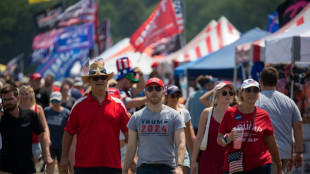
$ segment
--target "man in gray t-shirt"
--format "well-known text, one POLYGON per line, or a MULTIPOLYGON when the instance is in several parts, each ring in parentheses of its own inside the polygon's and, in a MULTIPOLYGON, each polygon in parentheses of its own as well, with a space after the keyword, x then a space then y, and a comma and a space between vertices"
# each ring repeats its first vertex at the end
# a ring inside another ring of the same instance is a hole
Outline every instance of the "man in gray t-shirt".
MULTIPOLYGON (((303 160, 303 139, 302 120, 300 112, 294 101, 285 95, 277 91, 276 90, 278 79, 278 72, 275 68, 267 67, 261 73, 260 86, 262 90, 259 98, 255 105, 267 111, 271 119, 274 129, 276 139, 279 147, 280 155, 282 163, 283 171, 288 161, 295 158, 296 160, 296 164, 294 164, 297 168, 302 166, 303 160), (292 129, 293 127, 296 147, 294 156, 294 149, 292 152, 292 129)), ((277 164, 273 163, 273 168, 275 168, 277 164)), ((276 171, 275 169, 271 171, 276 171)))
POLYGON ((183 164, 185 153, 185 135, 184 131, 185 125, 184 121, 179 113, 175 110, 162 104, 163 90, 164 86, 161 80, 155 77, 147 80, 145 94, 147 98, 147 106, 133 114, 127 126, 129 129, 129 140, 127 148, 123 170, 126 174, 133 160, 137 147, 138 151, 137 173, 159 172, 159 173, 163 172, 172 173, 176 172, 178 173, 182 171, 183 164), (178 147, 178 158, 176 163, 175 159, 175 153, 174 151, 175 143, 178 147))

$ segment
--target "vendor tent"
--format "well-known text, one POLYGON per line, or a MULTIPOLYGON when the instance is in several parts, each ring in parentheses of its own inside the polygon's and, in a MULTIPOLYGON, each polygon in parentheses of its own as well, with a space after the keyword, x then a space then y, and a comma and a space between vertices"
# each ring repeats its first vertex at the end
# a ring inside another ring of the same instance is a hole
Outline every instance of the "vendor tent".
POLYGON ((268 39, 266 40, 265 63, 268 64, 272 64, 285 63, 289 64, 294 62, 295 63, 303 63, 307 62, 310 63, 310 22, 307 22, 293 29, 279 35, 273 38, 268 39))
POLYGON ((129 57, 129 59, 131 63, 131 67, 135 67, 137 66, 141 68, 144 74, 148 75, 152 72, 151 66, 154 61, 154 59, 150 56, 152 52, 151 48, 147 47, 143 53, 135 52, 133 47, 132 46, 129 41, 129 38, 124 38, 113 46, 102 53, 97 57, 92 59, 90 62, 91 63, 97 60, 98 59, 103 59, 106 68, 108 72, 114 72, 114 75, 117 75, 116 60, 117 58, 124 57, 129 57))
MULTIPOLYGON (((192 76, 196 77, 200 75, 204 75, 206 74, 214 76, 214 77, 223 78, 233 79, 233 74, 235 63, 235 47, 238 45, 249 42, 259 39, 268 35, 269 33, 258 28, 254 28, 241 35, 240 39, 225 47, 211 54, 201 58, 192 63, 191 62, 187 68, 187 74, 190 78, 192 76)), ((176 68, 176 72, 178 71, 180 67, 176 68)))
POLYGON ((198 59, 222 48, 223 47, 228 45, 240 38, 240 33, 226 18, 222 16, 218 21, 211 20, 207 26, 196 36, 186 45, 181 49, 176 52, 169 55, 161 59, 159 67, 161 73, 169 72, 173 73, 173 67, 183 64, 187 62, 193 61, 198 59))
MULTIPOLYGON (((252 61, 257 62, 264 62, 265 60, 265 40, 271 38, 272 38, 284 32, 297 27, 298 26, 308 21, 310 21, 310 2, 302 11, 289 22, 286 25, 282 27, 276 32, 269 36, 256 41, 250 43, 246 43, 241 46, 241 47, 251 49, 251 53, 247 58, 248 62, 251 58, 252 61)), ((239 59, 243 59, 245 58, 239 57, 239 55, 243 55, 238 53, 236 55, 236 59, 239 63, 239 59)), ((245 51, 241 49, 236 52, 243 51, 245 51)))

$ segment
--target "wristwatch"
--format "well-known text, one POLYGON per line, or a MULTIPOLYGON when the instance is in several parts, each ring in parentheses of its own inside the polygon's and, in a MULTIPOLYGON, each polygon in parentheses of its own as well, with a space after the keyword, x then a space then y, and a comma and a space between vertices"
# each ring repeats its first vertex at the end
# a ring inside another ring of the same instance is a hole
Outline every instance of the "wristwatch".
POLYGON ((177 163, 176 166, 184 167, 182 166, 184 166, 183 163, 177 163))

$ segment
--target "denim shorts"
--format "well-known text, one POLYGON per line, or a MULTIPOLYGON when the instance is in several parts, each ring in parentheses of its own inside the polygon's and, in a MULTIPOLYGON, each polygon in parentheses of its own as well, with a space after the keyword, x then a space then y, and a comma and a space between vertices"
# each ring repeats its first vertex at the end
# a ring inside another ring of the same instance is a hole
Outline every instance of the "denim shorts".
POLYGON ((40 143, 34 143, 36 144, 32 144, 32 152, 34 159, 38 159, 42 157, 42 151, 40 143))
MULTIPOLYGON (((271 174, 272 171, 271 164, 267 164, 265 165, 264 165, 260 167, 253 169, 249 171, 237 172, 233 174, 271 174)), ((225 171, 224 170, 224 174, 229 174, 229 172, 225 171)))

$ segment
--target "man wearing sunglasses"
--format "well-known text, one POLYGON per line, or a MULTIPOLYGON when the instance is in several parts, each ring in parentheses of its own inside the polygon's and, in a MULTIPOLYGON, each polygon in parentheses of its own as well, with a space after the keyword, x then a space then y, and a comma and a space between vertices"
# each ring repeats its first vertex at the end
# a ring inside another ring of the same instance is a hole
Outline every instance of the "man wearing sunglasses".
POLYGON ((117 83, 116 87, 120 92, 121 98, 123 101, 126 107, 129 111, 131 114, 137 110, 134 108, 139 108, 145 104, 146 102, 146 97, 138 97, 136 96, 142 92, 143 92, 145 84, 144 77, 143 73, 139 67, 131 68, 130 62, 128 57, 124 57, 117 59, 116 62, 118 72, 117 83), (139 78, 136 78, 138 74, 139 78))
POLYGON ((62 95, 59 91, 54 91, 53 93, 52 91, 50 98, 51 106, 44 108, 44 113, 50 132, 50 137, 52 144, 51 142, 50 150, 51 156, 54 161, 53 165, 50 166, 46 168, 48 174, 49 173, 54 173, 55 165, 55 160, 57 157, 57 165, 59 168, 59 163, 61 160, 62 139, 63 138, 64 130, 65 127, 70 113, 70 110, 61 106, 62 95))
POLYGON ((60 167, 60 173, 68 173, 70 165, 68 158, 69 150, 72 143, 73 136, 76 135, 77 142, 76 145, 74 173, 79 174, 105 173, 116 174, 121 174, 121 164, 120 143, 119 138, 121 130, 127 139, 127 133, 128 129, 126 126, 129 119, 129 115, 121 100, 107 93, 107 82, 113 77, 113 73, 107 73, 102 62, 96 62, 91 64, 88 74, 82 77, 83 81, 89 83, 91 90, 87 95, 77 100, 72 109, 66 125, 62 143, 62 153, 60 167))
MULTIPOLYGON (((294 101, 285 95, 281 93, 276 90, 277 85, 279 76, 277 69, 271 67, 267 67, 261 72, 260 79, 260 85, 262 90, 259 98, 255 105, 267 111, 270 116, 274 129, 276 139, 278 143, 283 170, 284 172, 287 163, 296 162, 292 165, 295 165, 297 169, 303 165, 303 137, 302 120, 300 112, 294 101), (292 128, 294 132, 295 148, 292 148, 293 144, 292 139, 292 128)), ((271 167, 275 168, 276 164, 274 162, 271 167)), ((290 170, 291 165, 288 169, 290 170)))
POLYGON ((135 155, 137 147, 138 148, 137 155, 138 156, 137 169, 137 174, 160 173, 182 173, 182 170, 185 153, 185 135, 184 131, 185 125, 184 120, 178 112, 162 103, 163 92, 164 86, 162 80, 155 77, 147 81, 145 89, 146 89, 145 93, 147 100, 147 106, 134 113, 127 126, 129 129, 129 135, 125 161, 122 173, 127 173, 135 155), (177 162, 174 157, 175 155, 174 149, 176 144, 178 148, 178 157, 177 162))

